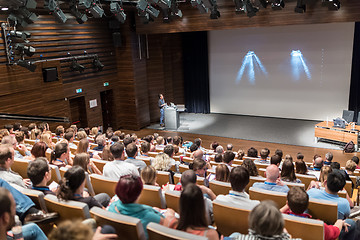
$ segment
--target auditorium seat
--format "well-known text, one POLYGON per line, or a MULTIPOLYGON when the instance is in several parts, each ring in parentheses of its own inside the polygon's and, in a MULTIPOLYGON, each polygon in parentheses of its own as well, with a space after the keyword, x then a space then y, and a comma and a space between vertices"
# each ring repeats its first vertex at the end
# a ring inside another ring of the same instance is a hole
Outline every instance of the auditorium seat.
POLYGON ((185 155, 182 159, 183 162, 192 163, 193 161, 193 159, 189 157, 185 157, 185 155))
POLYGON ((296 178, 300 179, 303 184, 305 184, 305 189, 307 189, 310 184, 312 180, 315 181, 317 181, 317 178, 313 175, 300 174, 296 173, 296 178))
POLYGON ((179 170, 181 174, 182 173, 186 171, 187 170, 189 170, 189 166, 184 164, 180 164, 179 166, 179 170))
POLYGON ((148 155, 153 158, 155 158, 158 154, 158 152, 148 152, 148 155))
POLYGON ((102 175, 95 174, 91 174, 90 177, 92 186, 95 193, 96 194, 102 193, 106 193, 111 197, 115 195, 115 188, 117 184, 117 181, 114 180, 106 177, 102 175))
POLYGON ((239 160, 235 159, 233 160, 233 164, 236 164, 241 166, 243 164, 243 160, 239 160))
POLYGON ((226 182, 219 181, 215 180, 213 180, 209 182, 209 188, 217 195, 221 194, 226 195, 228 194, 231 189, 231 187, 230 183, 226 182))
POLYGON ((302 217, 298 217, 285 214, 283 214, 284 219, 285 223, 285 227, 288 232, 292 237, 293 238, 299 238, 309 240, 323 240, 324 238, 324 222, 320 220, 304 218, 302 217))
POLYGON ((26 188, 24 188, 14 184, 12 186, 22 193, 29 197, 34 203, 36 207, 37 208, 43 210, 44 212, 48 212, 47 209, 44 198, 45 197, 43 192, 37 190, 26 188))
MULTIPOLYGON (((90 176, 91 175, 87 173, 89 172, 85 172, 86 185, 85 185, 88 192, 90 196, 95 196, 95 194, 91 181, 90 176)), ((113 196, 108 195, 111 197, 113 196)))
POLYGON ((210 164, 213 168, 213 166, 217 167, 219 165, 224 163, 220 162, 210 161, 210 164))
POLYGON ((50 169, 51 167, 51 180, 49 181, 50 183, 54 181, 58 183, 60 182, 61 178, 60 172, 58 166, 50 164, 49 165, 50 169))
POLYGON ((255 200, 263 201, 266 200, 270 200, 274 201, 279 209, 285 205, 287 200, 287 194, 285 193, 272 191, 250 187, 249 191, 250 199, 255 200))
POLYGON ((165 200, 162 195, 162 192, 161 187, 157 186, 149 185, 145 185, 144 183, 143 188, 143 189, 139 197, 138 202, 138 203, 148 205, 153 207, 157 207, 161 209, 166 209, 166 204, 165 200))
POLYGON ((333 224, 336 222, 337 218, 337 204, 330 201, 322 200, 311 198, 309 199, 309 203, 308 210, 310 215, 312 215, 313 219, 319 219, 329 224, 333 224))
POLYGON ((190 158, 192 153, 191 152, 187 152, 186 150, 185 155, 185 156, 190 158))
POLYGON ((95 147, 99 146, 98 145, 90 142, 90 141, 89 139, 89 146, 92 151, 95 147))
POLYGON ((175 185, 179 183, 181 178, 181 174, 177 173, 175 174, 174 174, 173 178, 174 176, 174 183, 175 185))
POLYGON ((34 140, 28 139, 24 139, 24 142, 27 144, 34 145, 36 141, 34 140))
POLYGON ((164 171, 157 171, 157 182, 159 185, 160 186, 166 185, 168 183, 173 184, 172 181, 170 172, 164 171))
POLYGON ((270 164, 265 164, 255 163, 256 166, 258 170, 261 168, 265 168, 266 169, 269 165, 270 164))
POLYGON ((57 222, 61 222, 65 220, 84 219, 90 218, 90 215, 88 205, 85 203, 71 200, 67 201, 60 200, 54 195, 47 194, 45 197, 45 201, 47 209, 50 212, 56 212, 59 214, 59 218, 55 221, 57 222))
POLYGON ((147 166, 151 166, 151 158, 146 156, 137 156, 136 159, 141 160, 145 162, 147 166))
POLYGON ((249 192, 249 188, 256 182, 265 182, 266 178, 259 176, 250 176, 249 182, 245 188, 245 190, 248 194, 249 192))
POLYGON ((141 223, 140 219, 120 214, 107 211, 98 207, 93 207, 90 211, 91 216, 94 218, 98 226, 108 225, 113 226, 116 230, 119 237, 120 235, 122 240, 123 239, 146 240, 145 235, 143 227, 141 223))
POLYGON ((98 169, 102 172, 103 172, 103 169, 106 163, 110 162, 109 161, 96 159, 92 158, 91 159, 92 161, 98 169))
POLYGON ((220 232, 225 236, 229 236, 232 232, 238 232, 244 234, 248 234, 248 217, 251 210, 249 207, 239 208, 234 207, 233 204, 222 202, 215 199, 213 202, 213 208, 214 220, 218 230, 220 232))
POLYGON ((195 235, 182 231, 174 229, 169 228, 159 224, 152 222, 147 225, 147 229, 149 237, 149 240, 204 240, 208 239, 207 237, 195 235))
POLYGON ((60 167, 60 170, 59 168, 61 178, 64 178, 64 175, 68 169, 69 168, 64 167, 60 167))
POLYGON ((346 181, 345 187, 344 187, 350 197, 352 196, 352 181, 346 181))
POLYGON ((181 193, 180 191, 176 191, 166 190, 165 193, 165 198, 167 206, 167 208, 170 208, 179 213, 179 201, 181 193))
POLYGON ((70 147, 70 150, 73 155, 76 155, 77 149, 78 148, 70 147))
POLYGON ((260 176, 265 177, 267 176, 265 176, 266 170, 266 168, 258 168, 258 172, 260 176))
POLYGON ((23 178, 28 178, 27 173, 27 168, 30 161, 31 160, 21 159, 15 159, 11 167, 11 171, 12 170, 17 173, 23 178))

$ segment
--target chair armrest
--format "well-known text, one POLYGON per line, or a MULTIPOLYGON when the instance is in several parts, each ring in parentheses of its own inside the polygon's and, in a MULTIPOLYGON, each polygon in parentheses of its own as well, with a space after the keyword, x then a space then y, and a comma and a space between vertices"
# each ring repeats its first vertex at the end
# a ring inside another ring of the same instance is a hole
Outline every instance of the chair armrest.
POLYGON ((360 189, 354 188, 352 193, 352 197, 351 200, 353 201, 354 205, 354 206, 358 205, 358 200, 359 200, 358 196, 359 190, 360 189))

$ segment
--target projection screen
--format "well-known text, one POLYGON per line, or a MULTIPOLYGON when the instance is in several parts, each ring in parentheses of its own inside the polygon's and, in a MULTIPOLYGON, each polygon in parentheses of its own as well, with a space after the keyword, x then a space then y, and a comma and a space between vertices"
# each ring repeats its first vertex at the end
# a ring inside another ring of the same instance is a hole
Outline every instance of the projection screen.
POLYGON ((209 32, 209 65, 210 87, 210 107, 212 113, 219 113, 315 120, 330 120, 341 115, 343 109, 348 109, 354 30, 354 23, 333 23, 331 24, 319 24, 258 28, 246 28, 242 29, 213 31, 209 32))

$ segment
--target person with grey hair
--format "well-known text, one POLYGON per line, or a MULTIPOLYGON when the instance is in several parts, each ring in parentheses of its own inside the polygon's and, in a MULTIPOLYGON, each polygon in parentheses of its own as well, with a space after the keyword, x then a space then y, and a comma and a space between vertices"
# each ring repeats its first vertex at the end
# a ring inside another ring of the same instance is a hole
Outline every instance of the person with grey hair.
POLYGON ((227 143, 227 149, 228 151, 232 151, 233 149, 233 144, 229 143, 228 145, 227 143))
POLYGON ((10 135, 2 138, 1 144, 9 145, 13 147, 15 156, 14 154, 15 159, 23 159, 24 156, 19 152, 21 151, 23 152, 25 156, 31 156, 31 152, 26 149, 25 145, 19 144, 21 145, 17 145, 17 142, 15 136, 10 135), (20 149, 18 150, 17 151, 17 146, 20 149))
POLYGON ((92 150, 98 151, 102 151, 106 144, 106 138, 104 134, 101 135, 99 135, 96 139, 96 143, 99 145, 92 150))
POLYGON ((215 152, 219 154, 223 154, 224 153, 224 149, 220 144, 218 147, 217 145, 215 152))
POLYGON ((333 159, 333 154, 331 152, 327 152, 329 153, 326 153, 325 158, 324 165, 330 165, 333 159))

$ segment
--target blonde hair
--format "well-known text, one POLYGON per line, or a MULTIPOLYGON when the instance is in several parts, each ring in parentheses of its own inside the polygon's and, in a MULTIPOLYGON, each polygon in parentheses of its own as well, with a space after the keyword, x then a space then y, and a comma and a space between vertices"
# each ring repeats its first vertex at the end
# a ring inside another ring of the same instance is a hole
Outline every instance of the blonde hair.
POLYGON ((79 140, 88 138, 87 137, 87 135, 85 131, 79 131, 77 134, 78 141, 79 140))
POLYGON ((59 224, 58 227, 53 229, 49 236, 49 240, 66 240, 70 239, 75 240, 85 240, 92 239, 94 233, 90 226, 83 224, 80 220, 74 221, 67 220, 59 224))
POLYGON ((51 147, 52 143, 51 135, 47 133, 45 133, 40 136, 40 141, 44 142, 49 146, 47 147, 51 147))
POLYGON ((319 179, 321 183, 322 186, 324 182, 324 181, 328 179, 327 178, 328 174, 332 172, 332 168, 330 166, 326 165, 327 166, 323 166, 320 171, 320 174, 319 179))
POLYGON ((244 155, 245 157, 245 151, 243 149, 239 149, 241 150, 238 150, 237 154, 237 158, 240 160, 243 160, 244 155))
POLYGON ((356 163, 354 161, 350 160, 349 159, 346 163, 345 169, 348 171, 354 172, 356 168, 356 163))
POLYGON ((114 159, 114 158, 110 150, 110 146, 108 145, 106 145, 103 149, 101 155, 102 160, 113 161, 114 159))
POLYGON ((141 178, 144 184, 151 185, 155 185, 157 176, 157 173, 155 168, 151 166, 146 166, 141 172, 141 178))
POLYGON ((97 127, 93 127, 91 130, 91 135, 92 135, 96 136, 98 133, 98 128, 97 127))
POLYGON ((157 170, 162 171, 166 171, 170 169, 171 165, 171 160, 170 158, 167 154, 163 153, 158 153, 155 158, 152 162, 151 165, 157 170))
POLYGON ((36 140, 37 138, 41 133, 42 132, 38 129, 32 129, 30 135, 30 139, 32 140, 36 140))

